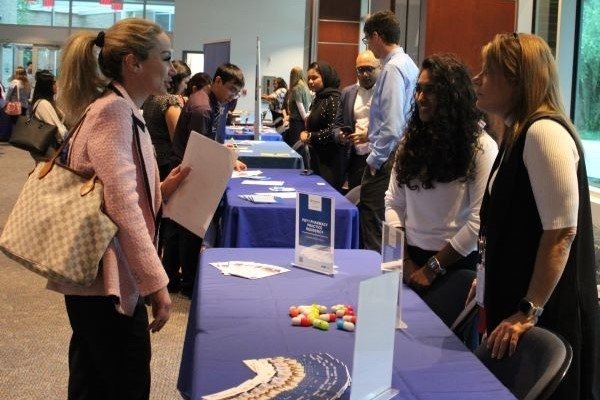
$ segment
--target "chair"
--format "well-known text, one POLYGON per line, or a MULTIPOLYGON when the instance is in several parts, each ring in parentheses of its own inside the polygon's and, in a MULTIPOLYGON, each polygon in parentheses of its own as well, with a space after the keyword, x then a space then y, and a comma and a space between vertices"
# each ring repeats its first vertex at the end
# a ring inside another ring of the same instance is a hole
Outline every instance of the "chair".
POLYGON ((476 276, 475 271, 464 269, 450 270, 443 276, 438 277, 430 288, 425 292, 421 296, 424 301, 436 314, 461 340, 471 350, 475 350, 479 343, 479 336, 475 327, 475 319, 478 308, 473 301, 465 306, 465 301, 469 292, 472 283, 476 276))
POLYGON ((355 205, 358 205, 360 202, 361 185, 358 185, 346 193, 345 196, 349 201, 355 205))
POLYGON ((482 362, 518 399, 533 400, 540 400, 547 399, 554 391, 563 378, 571 364, 572 356, 572 347, 561 336, 541 327, 533 327, 522 336, 517 346, 516 352, 510 357, 506 356, 502 359, 492 359, 490 352, 483 343, 476 349, 475 353, 482 362))
POLYGON ((424 301, 438 316, 448 327, 452 326, 456 319, 465 307, 465 302, 472 283, 476 276, 474 271, 465 269, 449 270, 447 274, 438 277, 430 288, 421 296, 424 301))

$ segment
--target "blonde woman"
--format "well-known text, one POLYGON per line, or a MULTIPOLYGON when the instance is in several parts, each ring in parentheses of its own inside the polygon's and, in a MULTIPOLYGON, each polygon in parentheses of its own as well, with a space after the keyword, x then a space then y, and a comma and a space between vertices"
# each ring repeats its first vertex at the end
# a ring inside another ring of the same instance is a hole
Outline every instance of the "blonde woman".
POLYGON ((284 136, 285 142, 292 147, 299 141, 301 132, 305 129, 305 122, 312 99, 310 91, 304 78, 303 69, 297 66, 291 69, 290 74, 290 82, 287 109, 288 107, 288 119, 289 127, 284 136))
POLYGON ((160 209, 161 201, 173 192, 188 172, 176 168, 161 185, 150 137, 139 110, 147 96, 165 94, 175 72, 171 63, 171 40, 158 24, 142 19, 124 19, 97 35, 87 32, 78 33, 69 38, 62 52, 59 99, 67 120, 74 124, 84 112, 86 117, 69 141, 68 166, 84 175, 96 174, 104 186, 105 211, 118 227, 118 232, 103 257, 98 277, 90 287, 79 287, 49 282, 48 287, 65 295, 66 308, 73 331, 69 351, 69 399, 148 399, 150 390, 150 332, 159 332, 168 320, 171 312, 171 302, 167 288, 168 279, 154 246, 156 212, 160 209), (145 302, 151 305, 153 321, 149 323, 145 302), (136 144, 133 125, 138 126, 139 140, 136 144))
MULTIPOLYGON (((6 101, 19 101, 21 104, 21 115, 26 115, 29 107, 29 100, 31 96, 31 92, 32 88, 27 76, 26 69, 20 66, 15 69, 10 81, 6 97, 6 101)), ((18 116, 12 116, 13 121, 16 121, 18 116)))
POLYGON ((487 346, 495 359, 513 355, 522 334, 536 324, 561 334, 573 347, 573 362, 552 398, 569 399, 599 399, 598 307, 595 277, 592 226, 586 170, 580 139, 563 108, 556 65, 549 47, 540 37, 529 34, 500 34, 482 48, 483 69, 474 79, 478 108, 505 121, 505 130, 499 155, 494 163, 481 208, 480 248, 484 268, 478 275, 484 290, 476 295, 484 302, 487 325, 487 346))

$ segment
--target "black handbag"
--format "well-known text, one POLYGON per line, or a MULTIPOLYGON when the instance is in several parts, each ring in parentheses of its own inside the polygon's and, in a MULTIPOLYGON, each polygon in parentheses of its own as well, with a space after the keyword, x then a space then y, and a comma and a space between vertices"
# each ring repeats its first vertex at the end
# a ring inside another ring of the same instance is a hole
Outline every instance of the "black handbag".
POLYGON ((10 138, 9 143, 15 147, 25 150, 38 155, 45 155, 52 144, 56 147, 57 143, 58 128, 54 125, 42 121, 34 117, 35 111, 38 104, 35 105, 29 116, 19 116, 10 138))

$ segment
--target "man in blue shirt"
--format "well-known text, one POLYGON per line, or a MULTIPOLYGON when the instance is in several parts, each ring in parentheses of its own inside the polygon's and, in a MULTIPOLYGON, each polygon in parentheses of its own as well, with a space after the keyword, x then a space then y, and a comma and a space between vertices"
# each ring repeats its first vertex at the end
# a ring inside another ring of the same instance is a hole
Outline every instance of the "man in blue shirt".
POLYGON ((371 104, 369 120, 368 137, 370 153, 367 159, 367 166, 361 182, 361 196, 359 205, 362 241, 365 248, 377 251, 381 250, 381 228, 385 210, 384 198, 389 182, 394 156, 394 152, 403 133, 411 105, 418 74, 418 67, 399 45, 401 29, 398 19, 392 11, 383 11, 371 15, 366 21, 363 29, 365 36, 362 40, 382 63, 382 70, 377 80, 371 104))

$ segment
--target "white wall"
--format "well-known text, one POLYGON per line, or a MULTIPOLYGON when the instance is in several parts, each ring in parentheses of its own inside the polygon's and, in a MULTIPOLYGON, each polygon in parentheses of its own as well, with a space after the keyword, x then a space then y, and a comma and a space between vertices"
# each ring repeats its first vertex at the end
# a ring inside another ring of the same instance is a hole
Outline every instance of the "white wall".
POLYGON ((290 69, 297 64, 303 67, 306 0, 176 0, 174 43, 175 57, 180 59, 183 50, 202 51, 204 43, 227 40, 231 40, 231 62, 239 66, 244 72, 248 94, 239 99, 237 109, 254 112, 254 93, 256 58, 256 37, 259 36, 261 41, 261 75, 281 76, 288 82, 290 69))

